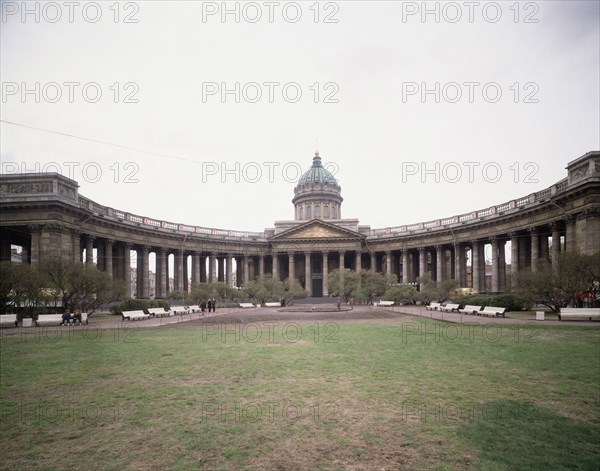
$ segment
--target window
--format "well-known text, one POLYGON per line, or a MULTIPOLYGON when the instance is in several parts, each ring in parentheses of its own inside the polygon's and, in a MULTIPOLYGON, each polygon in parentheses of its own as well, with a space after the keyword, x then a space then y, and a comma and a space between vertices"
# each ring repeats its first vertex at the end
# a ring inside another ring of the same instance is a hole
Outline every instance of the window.
POLYGON ((310 206, 306 208, 306 219, 311 219, 312 215, 311 217, 311 208, 310 206))
POLYGON ((320 218, 321 216, 321 210, 320 206, 316 206, 315 209, 315 216, 316 218, 320 218))
POLYGON ((329 218, 329 206, 325 206, 324 209, 324 218, 327 219, 329 218))
POLYGON ((332 209, 333 214, 333 218, 336 219, 337 217, 337 207, 335 206, 334 205, 332 209))

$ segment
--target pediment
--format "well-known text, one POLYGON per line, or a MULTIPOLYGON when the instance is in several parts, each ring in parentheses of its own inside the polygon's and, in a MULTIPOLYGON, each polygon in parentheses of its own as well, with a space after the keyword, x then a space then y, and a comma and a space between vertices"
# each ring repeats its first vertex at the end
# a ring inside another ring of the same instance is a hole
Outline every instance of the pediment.
POLYGON ((315 219, 299 225, 274 236, 270 240, 274 241, 295 240, 320 239, 331 240, 349 240, 347 239, 360 240, 367 237, 357 232, 341 227, 331 223, 315 219))

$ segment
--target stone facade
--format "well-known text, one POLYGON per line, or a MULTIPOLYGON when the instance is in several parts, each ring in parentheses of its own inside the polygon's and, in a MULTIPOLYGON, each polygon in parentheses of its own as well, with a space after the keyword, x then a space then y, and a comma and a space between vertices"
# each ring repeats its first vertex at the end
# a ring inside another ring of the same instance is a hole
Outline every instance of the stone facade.
POLYGON ((542 260, 555 261, 561 251, 576 251, 588 254, 600 253, 600 152, 594 150, 567 164, 567 177, 547 189, 491 207, 433 221, 375 229, 359 224, 358 219, 341 219, 341 187, 322 167, 317 154, 312 166, 295 187, 293 220, 275 222, 273 227, 259 233, 191 226, 158 220, 103 206, 79 194, 77 183, 58 174, 17 174, 0 176, 0 260, 10 260, 11 245, 22 246, 22 261, 35 264, 46 258, 61 257, 96 265, 116 278, 129 281, 132 276, 132 256, 136 258, 136 297, 165 297, 168 291, 188 291, 193 284, 218 280, 238 287, 265 274, 281 280, 290 277, 297 280, 314 296, 329 296, 329 273, 336 268, 369 269, 396 276, 400 283, 413 283, 417 277, 426 273, 434 280, 456 279, 461 286, 469 286, 478 291, 500 292, 506 289, 513 273, 522 269, 537 269, 542 260), (507 263, 507 244, 510 240, 510 264, 507 263), (150 267, 150 254, 154 254, 155 266, 150 267), (490 265, 486 283, 486 260, 490 265), (150 270, 156 274, 150 283, 150 270))

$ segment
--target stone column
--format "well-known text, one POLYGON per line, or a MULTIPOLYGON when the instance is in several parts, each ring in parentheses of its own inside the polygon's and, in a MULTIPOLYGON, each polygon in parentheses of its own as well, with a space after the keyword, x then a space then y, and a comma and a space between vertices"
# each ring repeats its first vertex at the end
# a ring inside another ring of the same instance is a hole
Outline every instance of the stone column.
POLYGON ((217 269, 216 265, 217 261, 217 254, 212 254, 210 255, 209 260, 209 279, 211 283, 213 283, 217 281, 217 269))
POLYGON ((115 240, 111 239, 107 239, 105 242, 105 271, 112 279, 113 275, 113 247, 115 240))
POLYGON ((479 247, 480 243, 476 240, 471 241, 472 251, 472 285, 473 289, 477 292, 484 291, 480 284, 480 265, 479 258, 480 254, 479 247))
POLYGON ((305 288, 308 292, 308 297, 312 296, 313 292, 312 291, 312 278, 311 257, 311 253, 306 251, 305 256, 305 284, 306 284, 305 288))
POLYGON ((577 244, 576 229, 576 222, 577 218, 575 214, 571 214, 566 217, 565 251, 568 252, 572 252, 576 251, 577 244))
POLYGON ((218 269, 217 272, 217 281, 220 282, 224 283, 225 282, 224 269, 223 271, 224 263, 224 257, 217 257, 216 261, 218 269))
POLYGON ((192 266, 191 281, 193 287, 199 283, 199 256, 198 252, 192 252, 192 266))
POLYGON ((143 295, 142 279, 143 277, 142 272, 143 274, 143 259, 142 250, 140 246, 136 246, 135 250, 136 252, 136 297, 140 299, 143 295))
POLYGON ((183 258, 182 263, 182 286, 184 294, 189 292, 189 279, 188 260, 188 256, 185 251, 182 251, 183 258))
POLYGON ((535 273, 538 269, 539 249, 539 237, 537 228, 529 228, 528 230, 530 234, 531 242, 531 271, 535 273))
POLYGON ((517 233, 512 232, 508 234, 510 236, 511 246, 511 285, 514 289, 516 286, 519 269, 519 242, 517 233))
POLYGON ((274 281, 279 281, 279 266, 278 253, 274 252, 272 255, 272 277, 274 281))
POLYGON ((233 287, 233 254, 228 254, 226 260, 226 282, 229 287, 233 287))
POLYGON ((392 271, 392 257, 391 250, 390 252, 389 250, 385 252, 386 262, 386 276, 388 279, 388 281, 391 277, 392 271))
POLYGON ((246 285, 249 281, 249 261, 248 256, 244 255, 242 261, 242 270, 243 284, 246 285))
POLYGON ((343 271, 345 267, 345 263, 346 253, 343 249, 339 251, 340 263, 340 286, 343 287, 344 283, 344 275, 343 271))
POLYGON ((454 278, 458 285, 461 286, 461 269, 462 267, 461 262, 461 258, 462 246, 458 243, 454 243, 454 278))
POLYGON ((502 239, 498 239, 498 259, 499 291, 504 292, 506 285, 506 267, 505 246, 506 240, 502 239))
MULTIPOLYGON (((419 277, 422 277, 421 278, 425 275, 426 271, 426 252, 424 247, 420 247, 418 248, 419 256, 419 277)), ((420 289, 424 288, 423 287, 423 283, 420 283, 420 289)))
POLYGON ((436 251, 436 281, 439 285, 443 280, 443 247, 442 245, 438 245, 435 247, 436 251))
POLYGON ((328 253, 329 252, 326 251, 322 252, 323 268, 323 296, 327 297, 328 295, 329 297, 328 280, 328 253))
POLYGON ((87 235, 86 240, 86 265, 90 266, 93 265, 93 247, 94 241, 96 237, 92 235, 87 235))
POLYGON ((127 285, 127 291, 129 298, 132 295, 131 290, 131 257, 132 243, 128 242, 124 242, 124 280, 127 285))
POLYGON ((149 253, 150 247, 146 246, 142 246, 142 260, 143 264, 142 279, 142 297, 149 298, 149 253))
POLYGON ((201 283, 205 283, 207 282, 207 278, 206 265, 207 257, 201 254, 200 257, 200 273, 199 282, 201 283))
MULTIPOLYGON (((76 262, 82 262, 81 240, 81 236, 79 230, 71 230, 72 250, 72 259, 76 262)), ((27 259, 22 256, 23 263, 27 263, 27 259)))
POLYGON ((168 262, 168 250, 162 247, 159 251, 159 256, 161 259, 159 280, 161 296, 165 298, 167 297, 169 289, 168 262))
POLYGON ((547 229, 543 229, 541 233, 540 234, 540 256, 541 260, 545 263, 548 262, 549 258, 549 251, 548 236, 547 229))
POLYGON ((558 266, 558 261, 560 253, 560 236, 559 227, 557 223, 552 223, 551 228, 552 232, 552 236, 551 259, 553 269, 556 269, 558 266))
POLYGON ((174 291, 183 292, 183 279, 182 254, 181 249, 174 250, 174 291))
POLYGON ((295 278, 295 261, 294 257, 295 257, 294 251, 289 251, 288 254, 289 280, 294 280, 295 278))
POLYGON ((371 252, 370 257, 370 269, 374 271, 375 273, 377 270, 376 258, 376 254, 375 252, 371 252))
MULTIPOLYGON (((403 264, 402 271, 402 283, 409 283, 413 280, 410 279, 409 272, 410 264, 409 259, 409 255, 410 255, 408 250, 403 250, 402 253, 402 260, 403 264)), ((386 255, 387 257, 387 252, 386 255)))
POLYGON ((491 256, 492 260, 492 285, 491 289, 493 293, 499 292, 499 258, 498 241, 496 237, 493 237, 490 239, 492 247, 492 252, 491 256))
POLYGON ((357 250, 355 255, 356 257, 356 263, 355 261, 356 271, 359 274, 362 268, 362 252, 359 250, 357 250))
POLYGON ((265 270, 265 257, 262 253, 259 257, 259 277, 260 279, 264 278, 265 270))

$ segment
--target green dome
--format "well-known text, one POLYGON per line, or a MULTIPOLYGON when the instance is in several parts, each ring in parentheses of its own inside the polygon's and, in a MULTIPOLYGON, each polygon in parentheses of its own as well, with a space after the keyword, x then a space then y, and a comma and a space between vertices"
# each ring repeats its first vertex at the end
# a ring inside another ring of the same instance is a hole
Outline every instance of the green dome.
POLYGON ((313 159, 312 167, 302 175, 298 181, 298 188, 304 187, 305 185, 320 184, 337 186, 337 182, 333 175, 322 166, 320 157, 318 153, 316 153, 313 159))

